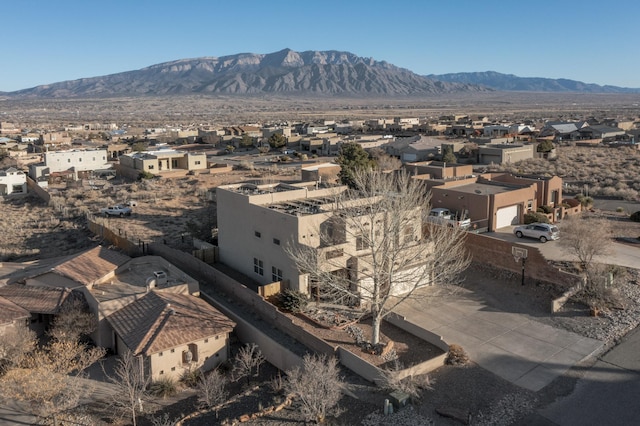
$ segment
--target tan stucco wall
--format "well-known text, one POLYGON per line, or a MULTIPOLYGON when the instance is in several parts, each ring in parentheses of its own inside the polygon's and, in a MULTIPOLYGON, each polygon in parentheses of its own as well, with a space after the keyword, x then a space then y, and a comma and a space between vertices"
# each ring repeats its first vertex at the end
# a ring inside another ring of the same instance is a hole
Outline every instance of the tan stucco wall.
POLYGON ((206 339, 193 342, 197 347, 197 359, 188 364, 183 363, 183 353, 190 349, 188 344, 182 345, 150 355, 151 376, 154 381, 159 379, 169 377, 177 381, 187 371, 200 368, 204 371, 210 370, 228 359, 227 346, 228 338, 226 334, 216 336, 212 336, 206 339))

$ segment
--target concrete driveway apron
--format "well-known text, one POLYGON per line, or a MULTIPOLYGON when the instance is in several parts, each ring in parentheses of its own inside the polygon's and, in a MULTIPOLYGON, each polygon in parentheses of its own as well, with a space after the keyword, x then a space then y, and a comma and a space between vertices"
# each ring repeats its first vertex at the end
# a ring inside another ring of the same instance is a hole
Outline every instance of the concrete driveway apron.
POLYGON ((447 344, 459 344, 465 349, 473 361, 487 370, 519 386, 534 391, 540 390, 577 363, 600 349, 604 343, 597 340, 585 337, 535 321, 522 314, 499 311, 487 305, 470 290, 462 289, 454 295, 439 296, 426 304, 422 301, 413 299, 405 301, 395 311, 409 320, 425 329, 440 335, 447 344))

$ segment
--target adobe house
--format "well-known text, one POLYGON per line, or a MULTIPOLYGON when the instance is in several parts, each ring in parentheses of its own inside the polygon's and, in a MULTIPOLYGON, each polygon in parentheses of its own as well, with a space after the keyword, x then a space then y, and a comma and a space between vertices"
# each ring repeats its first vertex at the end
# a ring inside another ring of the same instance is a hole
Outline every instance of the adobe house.
POLYGON ((422 175, 418 174, 413 177, 424 181, 432 193, 431 202, 432 207, 444 207, 470 218, 472 222, 472 229, 494 231, 499 228, 522 223, 526 213, 532 211, 543 205, 554 208, 552 223, 560 219, 564 214, 561 206, 562 200, 562 178, 555 176, 551 177, 537 176, 516 176, 506 173, 489 173, 478 176, 469 173, 471 166, 463 165, 451 165, 438 162, 431 162, 423 165, 410 164, 406 167, 417 172, 430 172, 422 175))
POLYGON ((120 355, 130 350, 140 361, 146 376, 154 380, 165 378, 177 380, 185 373, 197 369, 208 372, 229 358, 229 335, 236 324, 205 301, 194 296, 153 290, 126 306, 109 315, 107 319, 115 334, 115 352, 120 355))
POLYGON ((124 306, 133 302, 153 289, 175 293, 199 295, 199 287, 198 282, 159 256, 145 256, 133 258, 101 246, 97 246, 79 254, 70 256, 51 266, 28 271, 20 280, 29 288, 40 288, 77 290, 83 294, 92 312, 96 315, 98 327, 91 337, 98 346, 113 348, 115 344, 115 339, 106 317, 124 306))

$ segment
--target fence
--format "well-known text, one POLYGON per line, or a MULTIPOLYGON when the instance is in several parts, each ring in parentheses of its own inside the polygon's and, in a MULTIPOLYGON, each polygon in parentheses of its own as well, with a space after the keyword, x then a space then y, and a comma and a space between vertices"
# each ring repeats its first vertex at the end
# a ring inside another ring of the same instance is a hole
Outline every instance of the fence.
POLYGON ((273 283, 261 286, 258 287, 258 291, 259 295, 266 299, 268 299, 273 296, 280 293, 288 287, 285 282, 279 281, 273 283))
POLYGON ((573 287, 581 282, 581 278, 576 275, 565 272, 551 265, 544 257, 537 248, 509 242, 496 238, 484 235, 478 235, 471 233, 466 233, 465 245, 474 262, 481 264, 488 264, 495 268, 506 270, 517 274, 521 273, 522 264, 515 261, 511 251, 513 246, 520 247, 528 250, 528 256, 526 262, 526 275, 527 279, 534 279, 543 282, 567 288, 573 287))
POLYGON ((28 191, 29 191, 36 194, 36 195, 47 203, 49 203, 51 196, 48 191, 38 185, 35 181, 28 177, 27 178, 27 183, 28 191))

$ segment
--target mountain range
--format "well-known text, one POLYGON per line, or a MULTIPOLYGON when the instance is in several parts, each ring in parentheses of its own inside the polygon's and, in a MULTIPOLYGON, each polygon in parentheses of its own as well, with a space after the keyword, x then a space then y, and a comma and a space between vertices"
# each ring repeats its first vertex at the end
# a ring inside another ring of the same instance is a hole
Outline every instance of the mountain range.
POLYGON ((439 75, 432 74, 425 76, 438 81, 457 83, 462 83, 474 85, 480 85, 498 91, 554 92, 595 93, 640 93, 640 89, 619 87, 608 85, 603 86, 595 84, 590 84, 568 79, 557 79, 533 77, 519 77, 512 74, 504 74, 493 71, 488 71, 484 72, 475 72, 443 74, 439 75))
POLYGON ((640 89, 629 89, 589 84, 564 79, 524 78, 494 72, 435 75, 422 76, 384 61, 361 57, 348 52, 334 51, 311 51, 297 52, 290 49, 267 54, 244 53, 220 57, 208 57, 185 59, 162 63, 137 70, 96 77, 54 83, 2 94, 11 97, 75 98, 92 97, 177 95, 196 94, 256 95, 263 94, 349 96, 419 96, 455 93, 489 92, 499 90, 574 92, 639 93, 640 89))

